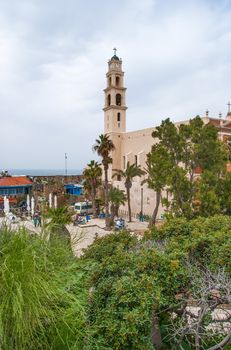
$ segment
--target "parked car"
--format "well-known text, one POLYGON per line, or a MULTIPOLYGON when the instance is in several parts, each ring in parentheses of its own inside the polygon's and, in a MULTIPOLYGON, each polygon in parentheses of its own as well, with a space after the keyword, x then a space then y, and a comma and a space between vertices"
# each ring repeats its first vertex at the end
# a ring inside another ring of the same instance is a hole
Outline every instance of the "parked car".
POLYGON ((93 214, 92 202, 84 201, 86 202, 76 202, 74 206, 74 209, 76 213, 80 215, 93 214))

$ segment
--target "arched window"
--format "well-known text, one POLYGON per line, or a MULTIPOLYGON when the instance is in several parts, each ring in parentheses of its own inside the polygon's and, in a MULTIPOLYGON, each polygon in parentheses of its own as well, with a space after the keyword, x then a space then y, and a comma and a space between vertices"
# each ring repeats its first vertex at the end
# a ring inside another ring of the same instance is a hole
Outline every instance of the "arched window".
POLYGON ((111 81, 112 81, 111 77, 109 77, 108 82, 109 86, 111 86, 111 81))
POLYGON ((111 104, 111 97, 110 93, 107 97, 108 106, 112 105, 111 104))
POLYGON ((120 122, 121 121, 120 117, 120 113, 117 113, 117 121, 120 122))
POLYGON ((116 94, 116 104, 117 106, 121 106, 121 94, 116 94))
POLYGON ((116 76, 116 86, 119 86, 120 82, 120 77, 116 76))

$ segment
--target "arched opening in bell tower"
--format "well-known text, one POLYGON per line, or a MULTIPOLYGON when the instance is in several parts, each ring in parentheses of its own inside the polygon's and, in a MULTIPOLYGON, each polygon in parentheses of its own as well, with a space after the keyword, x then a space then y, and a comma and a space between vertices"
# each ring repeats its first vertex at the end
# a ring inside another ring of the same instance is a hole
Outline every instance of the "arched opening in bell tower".
POLYGON ((111 96, 110 93, 107 97, 107 103, 109 107, 111 104, 111 96))
POLYGON ((121 94, 116 94, 116 104, 117 106, 121 106, 121 94))
POLYGON ((116 76, 116 86, 119 86, 120 82, 120 77, 116 76))

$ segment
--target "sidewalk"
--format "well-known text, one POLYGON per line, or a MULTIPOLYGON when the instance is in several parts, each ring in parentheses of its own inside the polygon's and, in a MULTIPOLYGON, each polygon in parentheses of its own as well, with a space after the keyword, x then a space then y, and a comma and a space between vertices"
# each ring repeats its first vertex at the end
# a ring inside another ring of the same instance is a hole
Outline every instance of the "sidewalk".
POLYGON ((5 217, 1 217, 0 220, 0 226, 3 224, 5 224, 13 230, 17 230, 18 228, 22 228, 24 227, 30 231, 30 232, 38 234, 41 233, 41 227, 36 227, 35 229, 34 225, 33 220, 27 219, 29 220, 19 220, 15 222, 10 222, 10 221, 5 219, 5 217))

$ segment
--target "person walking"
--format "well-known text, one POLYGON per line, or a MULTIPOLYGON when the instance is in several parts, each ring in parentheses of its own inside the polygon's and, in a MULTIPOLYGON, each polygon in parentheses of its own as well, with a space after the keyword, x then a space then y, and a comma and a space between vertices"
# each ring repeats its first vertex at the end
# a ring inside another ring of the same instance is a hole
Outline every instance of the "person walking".
POLYGON ((38 225, 38 216, 36 213, 33 218, 34 226, 35 227, 39 226, 38 225))

